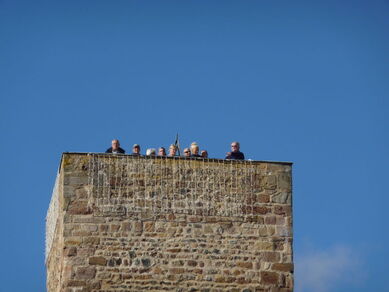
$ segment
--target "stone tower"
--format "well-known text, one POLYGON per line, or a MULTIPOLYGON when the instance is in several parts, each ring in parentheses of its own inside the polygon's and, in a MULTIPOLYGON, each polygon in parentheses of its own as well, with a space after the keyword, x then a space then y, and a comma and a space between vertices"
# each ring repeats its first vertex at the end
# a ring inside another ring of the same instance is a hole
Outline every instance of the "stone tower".
POLYGON ((47 292, 65 292, 98 291, 102 292, 147 291, 234 291, 238 292, 271 291, 293 291, 292 212, 291 163, 251 161, 231 161, 212 159, 194 159, 103 154, 63 153, 54 190, 47 216, 46 243, 47 292))

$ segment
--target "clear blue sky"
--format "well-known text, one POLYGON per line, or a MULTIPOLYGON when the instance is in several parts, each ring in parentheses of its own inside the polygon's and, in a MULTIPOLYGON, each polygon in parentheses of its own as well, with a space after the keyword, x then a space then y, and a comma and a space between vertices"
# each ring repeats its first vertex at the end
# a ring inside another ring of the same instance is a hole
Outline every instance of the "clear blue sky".
POLYGON ((387 277, 389 253, 388 211, 389 201, 388 181, 389 153, 388 121, 389 107, 389 2, 384 0, 360 1, 214 1, 34 1, 0 0, 0 125, 2 141, 0 145, 1 177, 0 221, 3 227, 1 239, 0 292, 45 291, 44 245, 45 220, 61 152, 100 152, 108 148, 112 138, 119 138, 124 149, 130 150, 132 144, 139 143, 143 148, 168 146, 179 131, 182 146, 196 141, 214 157, 224 157, 232 140, 239 140, 246 157, 257 160, 294 161, 294 239, 297 292, 389 291, 387 277))

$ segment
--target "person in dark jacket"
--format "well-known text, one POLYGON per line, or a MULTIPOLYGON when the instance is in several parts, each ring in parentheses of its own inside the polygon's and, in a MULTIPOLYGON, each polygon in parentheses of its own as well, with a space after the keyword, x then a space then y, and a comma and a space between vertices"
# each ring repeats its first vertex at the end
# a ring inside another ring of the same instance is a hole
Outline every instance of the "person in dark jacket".
POLYGON ((200 155, 201 155, 202 158, 208 158, 208 154, 207 150, 202 150, 200 155))
POLYGON ((190 145, 191 157, 201 157, 199 153, 199 146, 196 142, 192 142, 191 147, 190 145))
POLYGON ((121 154, 125 154, 125 150, 120 147, 120 143, 118 139, 113 139, 111 143, 112 147, 108 148, 105 153, 121 154))
POLYGON ((191 153, 190 148, 185 148, 184 151, 184 157, 191 157, 191 153))
POLYGON ((227 155, 225 159, 234 160, 245 160, 244 155, 241 151, 240 153, 240 143, 235 141, 231 143, 231 149, 232 151, 227 153, 227 155))

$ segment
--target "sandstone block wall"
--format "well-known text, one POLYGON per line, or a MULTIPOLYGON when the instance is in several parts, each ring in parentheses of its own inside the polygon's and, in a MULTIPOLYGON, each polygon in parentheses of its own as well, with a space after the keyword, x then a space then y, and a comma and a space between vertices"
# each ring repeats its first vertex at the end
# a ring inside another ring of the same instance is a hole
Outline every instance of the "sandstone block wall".
POLYGON ((261 291, 293 291, 293 265, 292 242, 291 163, 236 161, 149 157, 136 157, 128 155, 65 153, 62 158, 59 174, 47 218, 46 258, 47 272, 47 288, 49 292, 103 291, 107 292, 132 291, 234 291, 238 292, 261 291))

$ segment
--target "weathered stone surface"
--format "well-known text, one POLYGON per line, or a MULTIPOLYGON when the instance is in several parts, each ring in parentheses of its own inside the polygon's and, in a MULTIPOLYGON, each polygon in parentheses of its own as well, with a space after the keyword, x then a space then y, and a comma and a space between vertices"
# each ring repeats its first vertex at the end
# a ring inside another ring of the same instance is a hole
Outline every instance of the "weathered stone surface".
POLYGON ((236 263, 237 267, 239 267, 247 269, 251 269, 253 268, 253 264, 250 262, 238 262, 236 263))
POLYGON ((292 263, 276 263, 272 265, 272 270, 286 272, 293 272, 293 269, 294 267, 292 263))
POLYGON ((269 272, 265 271, 260 273, 261 277, 261 283, 263 284, 272 285, 276 286, 278 283, 279 278, 279 274, 274 272, 269 272))
POLYGON ((68 207, 67 212, 72 215, 78 215, 76 214, 85 215, 90 214, 92 213, 92 209, 88 206, 88 201, 74 201, 70 203, 68 207))
POLYGON ((290 194, 287 192, 284 191, 282 192, 277 193, 272 196, 272 202, 282 204, 290 204, 291 202, 290 198, 290 194))
POLYGON ((276 229, 276 235, 278 236, 287 237, 291 235, 291 231, 289 227, 283 226, 277 226, 276 229))
POLYGON ((89 280, 94 278, 96 273, 96 269, 93 267, 88 266, 86 267, 78 267, 76 270, 76 279, 81 280, 89 280))
POLYGON ((102 257, 93 257, 89 258, 89 264, 92 265, 99 265, 104 266, 108 263, 107 262, 106 258, 102 257))
POLYGON ((260 195, 259 196, 259 203, 269 203, 270 201, 270 195, 266 194, 262 194, 260 195))
POLYGON ((293 291, 291 185, 290 165, 278 163, 238 161, 175 159, 155 157, 134 157, 126 155, 85 154, 65 154, 63 160, 48 220, 50 234, 47 255, 47 292, 62 291, 76 292, 83 291, 97 292, 102 291, 119 292, 126 291, 235 291, 293 291))
POLYGON ((69 257, 77 255, 77 248, 73 246, 68 246, 70 247, 66 247, 64 250, 64 256, 68 256, 69 257))

